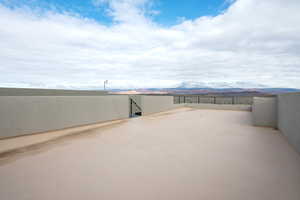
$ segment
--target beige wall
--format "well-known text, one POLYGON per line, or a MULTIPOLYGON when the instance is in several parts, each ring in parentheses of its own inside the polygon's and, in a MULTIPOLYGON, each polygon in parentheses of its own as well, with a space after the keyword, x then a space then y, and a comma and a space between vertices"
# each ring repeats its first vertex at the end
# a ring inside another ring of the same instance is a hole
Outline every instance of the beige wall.
POLYGON ((283 94, 278 96, 278 127, 281 132, 287 137, 289 141, 296 149, 300 154, 300 93, 292 93, 290 94, 283 94))
POLYGON ((174 104, 173 96, 142 96, 141 98, 142 111, 143 115, 164 111, 174 108, 179 107, 184 105, 177 104, 174 104))
POLYGON ((187 107, 190 107, 200 109, 206 109, 223 110, 229 110, 246 111, 251 111, 251 105, 236 105, 220 104, 208 104, 204 103, 206 104, 186 104, 187 107))
POLYGON ((46 131, 59 129, 81 125, 89 124, 111 120, 124 118, 128 118, 129 114, 129 103, 128 96, 71 96, 2 96, 0 98, 0 138, 9 137, 46 131))
POLYGON ((252 115, 253 123, 255 126, 265 126, 277 128, 277 98, 275 97, 255 97, 253 101, 252 111, 252 115))
POLYGON ((21 88, 0 88, 0 96, 97 96, 106 95, 107 93, 106 91, 100 90, 71 90, 51 89, 39 89, 21 88))

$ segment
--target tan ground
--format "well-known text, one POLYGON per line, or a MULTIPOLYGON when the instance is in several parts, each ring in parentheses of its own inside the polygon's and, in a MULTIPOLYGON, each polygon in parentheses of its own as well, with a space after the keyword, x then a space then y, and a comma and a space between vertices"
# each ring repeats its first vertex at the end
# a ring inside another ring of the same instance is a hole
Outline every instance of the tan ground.
POLYGON ((25 152, 16 153, 4 158, 0 162, 0 200, 74 200, 78 199, 85 200, 97 199, 110 200, 120 199, 124 200, 168 200, 214 199, 227 200, 300 200, 300 157, 276 130, 251 126, 251 113, 238 111, 196 110, 184 108, 168 113, 163 113, 135 119, 89 131, 32 148, 25 152))
POLYGON ((100 123, 94 124, 81 126, 70 128, 59 130, 51 131, 43 133, 41 133, 26 135, 18 137, 13 137, 6 139, 0 139, 0 162, 1 164, 1 160, 5 159, 6 157, 19 152, 28 151, 28 147, 30 150, 31 148, 36 149, 36 147, 57 139, 66 139, 60 137, 65 137, 70 135, 79 134, 85 134, 82 132, 102 127, 110 126, 121 123, 122 123, 128 120, 113 120, 115 121, 111 121, 100 123))

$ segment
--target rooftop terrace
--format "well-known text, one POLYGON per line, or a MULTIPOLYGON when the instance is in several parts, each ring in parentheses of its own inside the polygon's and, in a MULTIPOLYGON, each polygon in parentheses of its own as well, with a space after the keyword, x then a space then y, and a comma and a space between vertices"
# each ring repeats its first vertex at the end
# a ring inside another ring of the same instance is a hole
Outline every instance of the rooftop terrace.
MULTIPOLYGON (((74 199, 139 199, 187 199, 191 200, 208 199, 219 199, 232 200, 236 199, 275 200, 283 199, 290 200, 300 200, 300 158, 298 154, 279 131, 272 128, 254 127, 251 120, 251 112, 243 111, 205 110, 185 107, 132 119, 126 119, 94 129, 63 137, 26 149, 2 155, 0 162, 0 189, 1 199, 9 200, 26 199, 74 199)), ((16 144, 24 142, 23 136, 6 140, 16 144)), ((30 135, 31 139, 39 137, 49 137, 48 133, 40 135, 30 135)))

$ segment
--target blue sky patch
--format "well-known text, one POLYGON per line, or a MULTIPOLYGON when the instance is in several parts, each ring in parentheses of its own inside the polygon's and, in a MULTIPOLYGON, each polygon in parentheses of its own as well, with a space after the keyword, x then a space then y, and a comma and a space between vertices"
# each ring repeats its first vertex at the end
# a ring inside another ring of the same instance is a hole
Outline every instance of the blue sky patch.
MULTIPOLYGON (((215 16, 219 14, 227 8, 230 4, 228 0, 184 0, 186 1, 178 0, 155 0, 151 3, 152 9, 156 13, 151 15, 152 20, 162 25, 167 25, 165 26, 173 25, 179 23, 182 19, 189 20, 195 19, 202 16, 215 16)), ((95 6, 92 0, 46 0, 0 0, 1 4, 12 9, 23 7, 26 7, 40 12, 44 12, 53 11, 59 13, 69 13, 81 16, 82 17, 92 19, 102 24, 108 25, 112 23, 112 19, 107 13, 107 4, 103 4, 102 6, 95 6)))

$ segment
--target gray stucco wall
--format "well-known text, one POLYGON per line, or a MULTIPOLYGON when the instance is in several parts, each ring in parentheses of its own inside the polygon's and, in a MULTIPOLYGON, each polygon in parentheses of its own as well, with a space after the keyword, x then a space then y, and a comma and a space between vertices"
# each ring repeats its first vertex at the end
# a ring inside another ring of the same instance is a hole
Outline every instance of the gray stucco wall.
POLYGON ((51 89, 40 89, 22 88, 0 88, 0 96, 99 96, 106 95, 107 93, 107 91, 99 90, 71 90, 51 89))
POLYGON ((129 103, 128 96, 78 96, 74 97, 66 96, 0 96, 0 138, 16 136, 21 135, 60 129, 70 127, 118 119, 124 118, 128 118, 129 114, 129 103))
POLYGON ((278 96, 278 127, 281 132, 287 137, 289 141, 296 149, 300 154, 300 93, 295 93, 293 94, 283 94, 278 96))
POLYGON ((174 104, 174 101, 173 96, 141 96, 141 100, 142 110, 143 115, 147 115, 153 113, 165 111, 170 109, 183 106, 183 105, 178 104, 174 104))
POLYGON ((275 97, 254 97, 252 108, 252 114, 253 124, 256 126, 264 126, 277 128, 277 98, 275 97))

